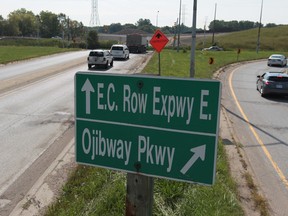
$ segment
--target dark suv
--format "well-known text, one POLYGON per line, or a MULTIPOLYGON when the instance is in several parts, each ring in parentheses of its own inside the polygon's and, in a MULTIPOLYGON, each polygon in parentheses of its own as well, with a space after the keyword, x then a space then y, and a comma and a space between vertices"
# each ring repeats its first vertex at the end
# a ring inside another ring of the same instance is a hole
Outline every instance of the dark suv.
POLYGON ((262 97, 264 97, 269 94, 273 94, 288 95, 288 74, 283 72, 265 72, 264 74, 260 76, 259 74, 257 77, 256 88, 260 93, 262 97))

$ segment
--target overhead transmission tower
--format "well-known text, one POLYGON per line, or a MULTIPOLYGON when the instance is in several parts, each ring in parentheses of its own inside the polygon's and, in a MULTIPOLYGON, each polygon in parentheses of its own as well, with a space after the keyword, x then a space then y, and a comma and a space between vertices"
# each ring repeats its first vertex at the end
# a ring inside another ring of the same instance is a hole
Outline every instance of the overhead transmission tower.
POLYGON ((100 26, 100 23, 98 11, 98 0, 91 0, 91 14, 90 25, 91 27, 95 27, 100 26))

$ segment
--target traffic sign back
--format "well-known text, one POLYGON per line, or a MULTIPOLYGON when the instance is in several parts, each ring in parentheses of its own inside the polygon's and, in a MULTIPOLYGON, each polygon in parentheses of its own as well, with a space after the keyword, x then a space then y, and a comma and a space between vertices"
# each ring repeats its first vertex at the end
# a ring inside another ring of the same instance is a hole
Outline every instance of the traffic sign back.
POLYGON ((169 41, 169 39, 159 30, 157 30, 154 34, 150 41, 150 43, 154 49, 158 52, 161 52, 162 50, 169 41))

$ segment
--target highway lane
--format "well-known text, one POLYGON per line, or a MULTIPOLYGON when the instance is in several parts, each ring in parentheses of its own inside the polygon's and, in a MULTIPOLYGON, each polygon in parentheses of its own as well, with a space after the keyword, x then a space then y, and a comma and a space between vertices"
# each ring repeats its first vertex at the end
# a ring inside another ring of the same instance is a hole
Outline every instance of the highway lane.
MULTIPOLYGON (((3 74, 15 71, 20 74, 14 74, 13 79, 17 80, 17 77, 29 76, 33 76, 34 71, 45 71, 47 67, 46 62, 61 71, 55 74, 52 69, 52 75, 24 85, 0 94, 0 165, 0 215, 7 215, 24 195, 29 188, 19 189, 16 183, 19 178, 29 171, 30 181, 36 181, 41 174, 38 170, 28 170, 34 162, 46 152, 48 148, 56 143, 69 130, 74 126, 74 76, 77 71, 88 71, 86 61, 87 51, 73 54, 68 53, 67 58, 71 60, 70 55, 79 57, 73 60, 76 61, 81 58, 82 63, 72 68, 63 66, 60 62, 65 59, 65 54, 60 54, 58 60, 57 56, 45 57, 45 61, 41 57, 38 63, 36 59, 0 67, 1 80, 5 80, 8 76, 3 74), (21 71, 20 68, 27 68, 21 71), (83 53, 86 57, 83 59, 83 53), (12 188, 16 185, 14 190, 12 188)), ((140 71, 144 63, 147 62, 147 55, 132 55, 128 61, 115 61, 114 66, 107 69, 101 68, 96 68, 90 71, 96 73, 136 73, 140 71)), ((51 157, 55 157, 61 152, 55 152, 51 157)), ((21 182, 21 187, 25 187, 26 182, 21 182)))
POLYGON ((66 64, 70 64, 81 59, 83 63, 86 59, 88 55, 88 51, 84 51, 75 52, 67 53, 57 54, 49 56, 46 56, 18 62, 0 66, 0 80, 5 80, 10 79, 16 76, 23 75, 30 73, 34 71, 38 72, 44 70, 48 70, 46 69, 51 67, 56 68, 62 68, 60 67, 66 64))
POLYGON ((261 97, 259 92, 256 89, 256 76, 261 75, 266 71, 283 71, 287 68, 267 67, 266 61, 257 62, 246 64, 236 68, 231 73, 222 73, 221 78, 224 84, 223 88, 222 103, 227 112, 230 119, 233 124, 235 134, 242 145, 256 178, 257 182, 268 201, 271 207, 273 214, 278 215, 288 215, 287 207, 288 199, 288 136, 287 118, 288 108, 288 98, 275 97, 265 98, 261 97))

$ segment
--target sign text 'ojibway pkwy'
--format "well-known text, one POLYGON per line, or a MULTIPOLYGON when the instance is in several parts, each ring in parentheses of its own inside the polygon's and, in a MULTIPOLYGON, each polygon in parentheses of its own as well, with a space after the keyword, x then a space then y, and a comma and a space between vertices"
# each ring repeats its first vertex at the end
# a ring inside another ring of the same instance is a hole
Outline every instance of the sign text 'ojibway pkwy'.
POLYGON ((195 182, 210 185, 214 182, 215 176, 217 149, 221 82, 214 80, 203 80, 170 78, 134 75, 135 76, 78 72, 75 76, 75 111, 76 131, 75 135, 76 145, 76 161, 79 163, 92 165, 139 174, 189 182, 195 182))

